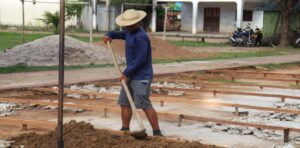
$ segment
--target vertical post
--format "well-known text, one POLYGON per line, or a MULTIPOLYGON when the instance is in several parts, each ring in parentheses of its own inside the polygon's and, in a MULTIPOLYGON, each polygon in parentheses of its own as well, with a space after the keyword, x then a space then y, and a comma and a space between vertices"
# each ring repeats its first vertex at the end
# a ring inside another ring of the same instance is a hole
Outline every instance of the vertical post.
POLYGON ((152 32, 156 32, 156 19, 157 15, 156 17, 157 13, 156 10, 157 4, 156 0, 153 0, 153 1, 152 5, 153 3, 152 8, 152 18, 151 23, 152 27, 151 28, 152 32))
POLYGON ((104 108, 104 117, 107 117, 108 108, 104 108))
POLYGON ((168 9, 168 5, 166 4, 167 5, 163 5, 165 6, 165 10, 164 23, 164 28, 163 39, 164 41, 166 37, 166 33, 167 21, 167 15, 168 9))
POLYGON ((236 27, 241 28, 241 24, 243 20, 243 0, 239 0, 236 2, 237 6, 237 14, 236 27))
POLYGON ((281 102, 285 102, 285 98, 287 97, 284 96, 282 97, 281 98, 281 102))
POLYGON ((162 99, 160 102, 160 106, 163 107, 164 105, 164 101, 162 99))
POLYGON ((239 108, 236 104, 235 109, 235 115, 238 116, 239 116, 239 108))
POLYGON ((58 108, 58 112, 57 139, 57 148, 62 148, 64 147, 63 136, 63 110, 64 92, 64 48, 65 48, 64 44, 65 26, 65 0, 60 0, 60 23, 59 46, 59 89, 58 108))
POLYGON ((107 19, 107 25, 106 23, 107 27, 107 31, 110 31, 110 18, 111 20, 110 15, 110 0, 106 0, 106 6, 105 10, 106 8, 106 13, 107 17, 106 15, 107 19))
POLYGON ((178 117, 178 127, 181 127, 183 118, 183 114, 180 114, 178 117))
POLYGON ((197 33, 197 23, 198 9, 198 2, 194 2, 192 3, 193 7, 192 13, 193 11, 192 20, 192 33, 195 34, 197 33))
POLYGON ((25 33, 25 15, 24 4, 24 0, 21 0, 22 4, 22 42, 24 45, 25 41, 25 35, 24 37, 25 33))
MULTIPOLYGON (((121 9, 121 15, 124 11, 124 4, 122 2, 121 9)), ((122 27, 120 25, 120 31, 122 31, 122 27)))
POLYGON ((90 13, 90 18, 89 16, 90 20, 90 29, 89 27, 90 31, 90 44, 94 43, 93 42, 93 36, 92 38, 93 29, 93 12, 91 2, 89 2, 88 10, 90 13))
POLYGON ((288 143, 289 139, 289 130, 291 129, 287 128, 285 129, 284 130, 284 143, 288 143))

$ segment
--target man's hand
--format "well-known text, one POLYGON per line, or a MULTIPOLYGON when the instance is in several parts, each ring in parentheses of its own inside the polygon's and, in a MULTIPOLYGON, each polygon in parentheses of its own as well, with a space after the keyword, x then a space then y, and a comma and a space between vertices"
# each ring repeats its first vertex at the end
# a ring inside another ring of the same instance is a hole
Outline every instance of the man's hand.
POLYGON ((120 80, 120 81, 125 80, 126 82, 127 76, 123 74, 122 75, 121 73, 120 80))
POLYGON ((112 40, 113 39, 108 36, 104 36, 103 39, 103 41, 106 45, 107 42, 111 42, 112 40))

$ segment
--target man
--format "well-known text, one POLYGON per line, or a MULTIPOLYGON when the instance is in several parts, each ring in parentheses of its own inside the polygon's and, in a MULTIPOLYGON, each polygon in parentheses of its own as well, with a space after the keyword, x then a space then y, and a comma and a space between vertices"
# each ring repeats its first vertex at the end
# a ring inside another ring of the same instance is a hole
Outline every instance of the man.
MULTIPOLYGON (((116 18, 116 22, 118 25, 127 28, 123 31, 115 32, 108 32, 103 38, 104 43, 111 42, 112 39, 121 39, 125 40, 125 52, 127 67, 121 75, 119 80, 126 80, 130 91, 137 109, 142 109, 145 113, 152 127, 154 136, 162 136, 161 132, 159 127, 157 114, 151 103, 149 99, 150 93, 150 88, 153 76, 151 46, 149 38, 144 30, 138 24, 146 15, 145 11, 140 11, 132 9, 127 10, 116 18)), ((122 88, 119 98, 118 103, 121 107, 122 126, 121 131, 129 131, 131 116, 132 118, 132 110, 124 89, 122 88)))

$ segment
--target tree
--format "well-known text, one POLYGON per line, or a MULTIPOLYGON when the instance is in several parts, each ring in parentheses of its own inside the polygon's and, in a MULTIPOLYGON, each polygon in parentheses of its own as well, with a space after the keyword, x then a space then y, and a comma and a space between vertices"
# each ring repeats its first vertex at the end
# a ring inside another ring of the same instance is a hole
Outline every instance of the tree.
POLYGON ((57 11, 53 13, 49 12, 50 11, 45 11, 44 15, 42 16, 45 18, 41 19, 39 20, 41 20, 47 25, 53 25, 54 29, 53 33, 54 32, 56 35, 59 31, 59 17, 60 19, 59 14, 59 12, 57 11))
MULTIPOLYGON (((77 4, 67 3, 73 1, 71 0, 67 0, 66 3, 66 17, 67 19, 71 19, 75 17, 76 19, 76 27, 77 29, 81 27, 82 26, 82 22, 81 17, 83 9, 85 5, 79 4, 77 4)), ((75 1, 78 2, 84 2, 84 0, 77 0, 79 1, 75 1)))
POLYGON ((290 19, 296 11, 296 7, 300 0, 275 0, 279 8, 281 15, 281 25, 280 31, 281 37, 281 41, 279 46, 284 47, 288 46, 290 41, 289 40, 289 21, 290 19))

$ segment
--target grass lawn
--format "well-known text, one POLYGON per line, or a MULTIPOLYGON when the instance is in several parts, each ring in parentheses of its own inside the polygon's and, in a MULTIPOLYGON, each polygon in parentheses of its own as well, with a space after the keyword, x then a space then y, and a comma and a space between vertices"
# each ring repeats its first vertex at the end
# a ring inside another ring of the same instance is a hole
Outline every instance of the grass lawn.
MULTIPOLYGON (((0 51, 2 51, 2 50, 14 47, 14 46, 22 44, 22 35, 21 33, 13 32, 0 32, 0 51)), ((29 42, 52 34, 25 34, 25 42, 29 42)), ((85 42, 89 42, 89 37, 85 37, 74 35, 69 35, 72 37, 85 42)), ((101 40, 101 38, 99 37, 94 37, 93 40, 93 42, 97 42, 101 40)))
MULTIPOLYGON (((21 33, 9 32, 0 32, 0 51, 4 50, 5 49, 11 48, 17 45, 22 44, 22 35, 21 33)), ((50 34, 25 34, 25 42, 29 42, 46 36, 50 34)))
POLYGON ((242 58, 259 57, 272 56, 281 55, 296 54, 300 54, 300 48, 295 48, 290 47, 286 48, 278 49, 263 51, 243 52, 222 52, 213 54, 205 58, 184 59, 155 59, 154 58, 153 63, 165 63, 178 62, 197 61, 210 60, 229 59, 242 58))
MULTIPOLYGON (((17 65, 15 66, 5 67, 1 67, 0 70, 0 74, 12 73, 23 72, 43 71, 56 70, 58 70, 58 66, 29 66, 21 65, 17 65)), ((92 65, 81 65, 69 66, 65 66, 65 70, 73 70, 85 68, 92 68, 107 67, 111 67, 114 65, 112 64, 95 65, 91 64, 92 65)))

